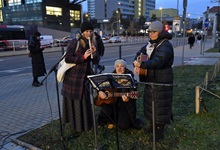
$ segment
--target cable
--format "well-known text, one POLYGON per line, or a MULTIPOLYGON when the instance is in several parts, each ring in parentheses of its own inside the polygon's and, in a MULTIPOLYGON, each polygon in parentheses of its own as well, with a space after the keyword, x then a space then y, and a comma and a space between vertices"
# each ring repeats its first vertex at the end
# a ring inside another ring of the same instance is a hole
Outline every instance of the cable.
POLYGON ((8 138, 10 138, 12 136, 26 132, 31 131, 29 130, 26 130, 18 132, 11 134, 9 133, 11 132, 5 131, 0 132, 0 139, 1 141, 4 137, 4 139, 2 143, 2 145, 0 145, 0 149, 2 149, 4 145, 4 144, 8 138))

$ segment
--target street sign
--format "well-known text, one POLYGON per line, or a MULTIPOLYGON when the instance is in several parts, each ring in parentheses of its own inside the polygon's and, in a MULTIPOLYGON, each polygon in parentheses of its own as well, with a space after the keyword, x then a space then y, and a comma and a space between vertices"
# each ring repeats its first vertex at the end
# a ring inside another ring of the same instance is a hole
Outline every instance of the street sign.
POLYGON ((209 25, 209 19, 207 18, 206 17, 205 22, 204 24, 207 29, 209 25))
POLYGON ((180 20, 173 20, 173 32, 178 31, 180 31, 180 20))

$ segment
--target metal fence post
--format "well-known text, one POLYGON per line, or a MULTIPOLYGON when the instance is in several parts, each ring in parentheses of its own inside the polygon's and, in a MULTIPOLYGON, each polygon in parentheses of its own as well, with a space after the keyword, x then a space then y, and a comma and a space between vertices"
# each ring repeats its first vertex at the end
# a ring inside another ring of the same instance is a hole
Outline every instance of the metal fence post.
POLYGON ((62 56, 64 53, 64 47, 61 47, 62 56))
POLYGON ((121 47, 123 46, 119 45, 119 59, 121 59, 121 47))
POLYGON ((196 106, 195 110, 196 108, 196 114, 199 114, 200 104, 200 97, 199 88, 201 87, 197 86, 196 87, 195 91, 196 89, 196 99, 195 100, 196 106))

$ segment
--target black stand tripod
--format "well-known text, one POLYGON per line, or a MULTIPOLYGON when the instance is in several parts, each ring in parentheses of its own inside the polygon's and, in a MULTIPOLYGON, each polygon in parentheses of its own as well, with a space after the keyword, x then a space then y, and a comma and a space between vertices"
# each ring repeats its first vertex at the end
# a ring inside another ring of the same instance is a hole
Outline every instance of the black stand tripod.
MULTIPOLYGON (((64 140, 65 140, 63 132, 62 119, 61 115, 60 102, 59 93, 58 82, 56 76, 57 78, 57 67, 60 61, 62 61, 62 59, 64 59, 68 52, 68 50, 61 58, 56 64, 55 62, 55 64, 50 70, 45 77, 40 83, 41 84, 46 80, 49 75, 53 72, 55 73, 56 89, 57 96, 58 108, 59 118, 60 128, 60 132, 61 136, 60 138, 62 146, 62 150, 66 150, 67 149, 65 145, 64 140)), ((76 41, 76 43, 71 47, 75 47, 77 43, 76 41)))
MULTIPOLYGON (((91 75, 87 76, 93 88, 99 91, 101 87, 101 89, 109 89, 110 86, 113 89, 117 89, 130 88, 134 88, 135 86, 134 81, 130 74, 122 74, 106 73, 107 74, 95 75, 91 75), (127 83, 129 83, 126 85, 121 85, 116 81, 120 79, 124 79, 128 81, 127 83), (102 83, 104 84, 102 87, 102 83)), ((116 128, 116 135, 117 149, 119 150, 119 145, 118 130, 116 120, 116 112, 115 103, 114 106, 114 113, 115 119, 114 117, 116 128)), ((93 107, 94 128, 95 140, 95 148, 97 148, 96 127, 95 120, 95 116, 94 109, 93 107)), ((92 100, 92 104, 94 108, 94 106, 94 104, 92 100)), ((92 87, 91 90, 93 90, 92 87)))
POLYGON ((152 95, 152 116, 153 130, 153 150, 157 149, 156 148, 155 139, 155 90, 154 92, 155 86, 175 86, 172 84, 164 84, 160 83, 146 82, 138 82, 138 83, 146 85, 150 85, 150 87, 149 87, 151 91, 152 95))
POLYGON ((61 114, 60 105, 59 90, 58 86, 58 82, 56 78, 57 74, 57 66, 62 59, 58 61, 51 69, 47 74, 45 78, 42 80, 40 84, 42 84, 47 77, 54 71, 55 75, 56 87, 57 99, 58 105, 59 119, 60 127, 60 131, 61 137, 60 138, 62 146, 62 150, 66 150, 67 149, 64 143, 64 137, 62 123, 61 114))

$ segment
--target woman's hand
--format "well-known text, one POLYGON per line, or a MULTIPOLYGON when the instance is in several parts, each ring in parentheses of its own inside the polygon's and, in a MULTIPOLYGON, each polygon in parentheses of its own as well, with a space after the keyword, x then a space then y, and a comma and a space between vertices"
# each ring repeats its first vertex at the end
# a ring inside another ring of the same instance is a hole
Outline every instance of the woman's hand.
POLYGON ((141 68, 136 67, 135 66, 133 71, 135 75, 136 74, 139 75, 140 69, 141 68))
POLYGON ((90 49, 86 50, 86 52, 84 54, 84 58, 86 59, 92 54, 92 50, 90 49))
POLYGON ((122 98, 123 102, 128 102, 129 100, 129 99, 126 95, 122 95, 122 98))
POLYGON ((106 93, 102 91, 100 91, 99 90, 98 95, 101 99, 106 99, 107 97, 106 93))
POLYGON ((90 48, 92 49, 92 53, 95 53, 96 52, 96 48, 97 47, 93 46, 90 48))
POLYGON ((134 67, 140 68, 140 64, 141 65, 138 61, 135 60, 133 63, 134 67))

